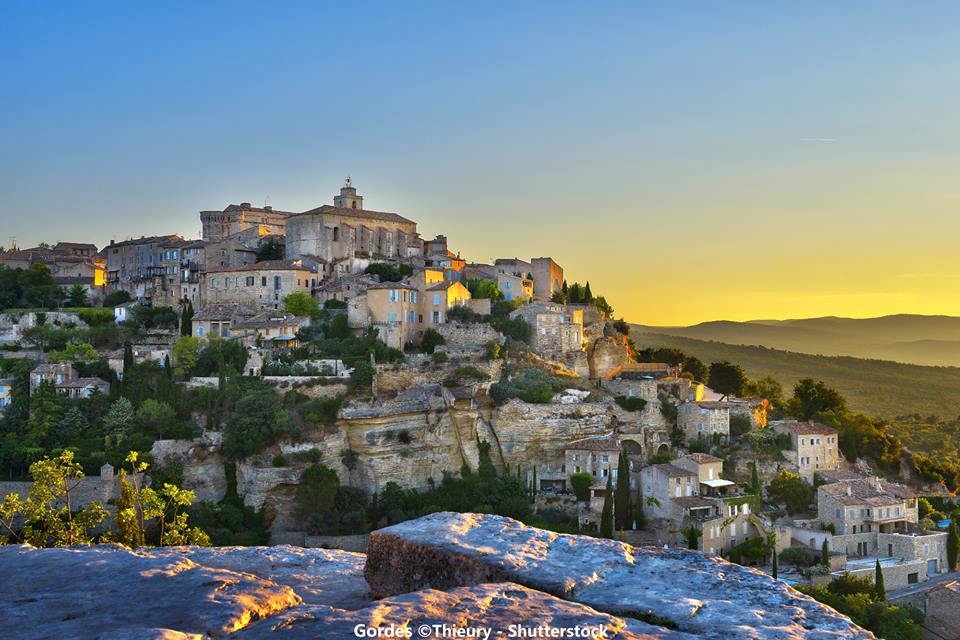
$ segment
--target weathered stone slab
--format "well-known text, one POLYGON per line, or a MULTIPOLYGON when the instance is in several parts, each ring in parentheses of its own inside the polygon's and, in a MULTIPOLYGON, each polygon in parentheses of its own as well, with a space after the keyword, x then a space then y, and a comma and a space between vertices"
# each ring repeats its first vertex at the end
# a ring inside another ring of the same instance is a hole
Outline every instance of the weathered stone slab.
POLYGON ((46 638, 94 638, 110 632, 113 638, 180 638, 198 634, 207 637, 223 637, 246 626, 251 622, 299 604, 302 599, 290 588, 249 574, 202 566, 181 555, 130 551, 118 545, 49 549, 38 549, 23 545, 0 547, 0 570, 6 578, 0 597, 0 628, 6 633, 16 629, 16 638, 23 640, 46 638))
POLYGON ((370 537, 365 575, 375 597, 383 597, 430 587, 440 589, 490 582, 511 581, 612 614, 648 618, 651 614, 672 620, 679 628, 701 638, 828 639, 868 639, 874 637, 837 612, 756 571, 685 550, 666 550, 652 547, 636 548, 614 541, 554 533, 532 528, 509 518, 488 515, 439 513, 376 531, 370 537))
POLYGON ((654 626, 635 620, 613 616, 512 583, 498 583, 456 588, 449 591, 425 590, 384 599, 364 609, 347 611, 324 607, 298 607, 247 627, 237 636, 246 639, 273 638, 305 638, 346 639, 362 637, 361 633, 380 633, 379 637, 398 637, 386 635, 399 629, 409 629, 410 637, 434 639, 456 637, 448 635, 454 628, 463 630, 465 638, 498 639, 519 637, 519 626, 526 630, 553 629, 588 634, 573 637, 619 640, 695 640, 694 636, 654 626))

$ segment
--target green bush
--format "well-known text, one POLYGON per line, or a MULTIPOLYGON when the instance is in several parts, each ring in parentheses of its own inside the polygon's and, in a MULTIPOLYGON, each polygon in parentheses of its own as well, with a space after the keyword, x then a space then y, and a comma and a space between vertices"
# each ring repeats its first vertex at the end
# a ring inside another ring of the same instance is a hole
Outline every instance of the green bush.
POLYGON ((590 489, 594 482, 594 478, 590 473, 582 472, 570 474, 569 478, 571 487, 579 501, 586 502, 590 500, 590 489))
POLYGON ((619 395, 615 397, 616 403, 625 410, 630 411, 643 411, 648 401, 642 398, 619 395))
POLYGON ((433 353, 436 347, 445 344, 445 339, 435 330, 431 328, 425 330, 421 339, 420 348, 426 353, 433 353))

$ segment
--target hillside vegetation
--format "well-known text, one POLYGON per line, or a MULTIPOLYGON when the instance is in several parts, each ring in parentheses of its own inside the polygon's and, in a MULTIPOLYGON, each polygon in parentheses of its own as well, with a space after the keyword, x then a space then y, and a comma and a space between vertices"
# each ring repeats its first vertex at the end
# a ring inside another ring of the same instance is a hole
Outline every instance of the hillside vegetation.
POLYGON ((831 317, 791 320, 761 320, 745 322, 721 321, 706 322, 686 327, 662 327, 638 326, 641 331, 730 344, 763 346, 800 353, 834 356, 849 356, 934 366, 960 366, 960 317, 930 316, 902 314, 875 318, 861 319, 831 317))
POLYGON ((822 356, 792 352, 764 347, 739 345, 647 332, 635 327, 631 335, 638 347, 670 347, 677 348, 706 362, 728 361, 740 364, 752 379, 772 376, 788 388, 803 378, 820 379, 843 394, 854 411, 891 420, 908 414, 933 415, 953 421, 960 413, 960 368, 923 366, 879 360, 870 360, 844 356, 822 356))

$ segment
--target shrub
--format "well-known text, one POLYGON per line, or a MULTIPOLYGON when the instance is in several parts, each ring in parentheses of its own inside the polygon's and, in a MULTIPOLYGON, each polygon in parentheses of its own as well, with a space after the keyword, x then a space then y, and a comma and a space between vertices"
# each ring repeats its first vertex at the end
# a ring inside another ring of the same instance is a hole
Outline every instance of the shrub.
POLYGON ((790 547, 782 551, 779 555, 780 564, 787 564, 792 565, 800 569, 812 566, 817 562, 817 558, 809 548, 805 547, 790 547))
POLYGON ((273 456, 272 461, 272 466, 278 468, 287 466, 287 462, 286 458, 283 453, 278 453, 273 456))
POLYGON ((437 364, 441 364, 445 363, 449 361, 449 357, 447 353, 443 352, 434 352, 431 357, 432 361, 437 364))
POLYGON ((590 500, 590 489, 594 480, 593 476, 590 473, 582 472, 571 474, 569 478, 571 487, 579 501, 586 502, 590 500))
POLYGON ((426 353, 433 353, 436 347, 444 344, 445 340, 437 331, 431 328, 424 331, 424 333, 421 339, 420 348, 426 353))
POLYGON ((642 398, 619 395, 615 397, 616 403, 625 410, 630 411, 643 411, 648 401, 642 398))
POLYGON ((115 307, 121 304, 131 301, 131 296, 126 290, 119 290, 109 294, 104 298, 103 307, 115 307))

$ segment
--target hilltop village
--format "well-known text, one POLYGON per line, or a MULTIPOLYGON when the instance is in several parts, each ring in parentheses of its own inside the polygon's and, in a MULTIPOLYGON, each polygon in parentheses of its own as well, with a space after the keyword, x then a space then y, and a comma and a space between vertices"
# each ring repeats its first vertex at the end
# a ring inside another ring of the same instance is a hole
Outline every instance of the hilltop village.
POLYGON ((74 503, 114 504, 122 491, 118 475, 134 450, 151 466, 130 471, 156 486, 169 482, 194 493, 189 517, 217 544, 287 544, 366 551, 370 531, 438 511, 482 512, 507 516, 554 531, 596 535, 636 544, 688 548, 750 566, 814 590, 845 576, 863 578, 892 592, 941 577, 957 567, 955 480, 900 472, 898 450, 878 435, 848 440, 833 422, 843 409, 842 397, 812 380, 801 381, 788 398, 774 380, 749 380, 735 363, 703 363, 670 350, 651 351, 631 341, 629 326, 588 282, 566 277, 560 256, 498 258, 489 264, 470 261, 445 234, 423 239, 414 221, 396 213, 371 210, 349 178, 331 203, 298 213, 242 203, 200 213, 203 237, 193 240, 174 235, 113 240, 104 246, 65 242, 0 253, 0 391, 2 494, 29 495, 33 463, 69 450, 82 472, 74 503))

